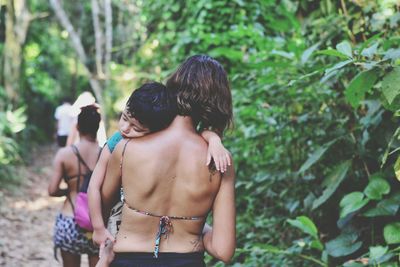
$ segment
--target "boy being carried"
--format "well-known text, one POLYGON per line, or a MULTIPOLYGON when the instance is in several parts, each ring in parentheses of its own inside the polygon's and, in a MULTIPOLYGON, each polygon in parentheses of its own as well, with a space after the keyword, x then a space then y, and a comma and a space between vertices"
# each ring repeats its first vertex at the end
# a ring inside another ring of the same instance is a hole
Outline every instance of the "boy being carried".
MULTIPOLYGON (((119 121, 119 129, 107 142, 101 153, 99 160, 93 172, 88 189, 88 197, 91 221, 94 229, 93 236, 93 240, 95 244, 100 245, 100 260, 97 266, 107 266, 112 259, 111 245, 103 252, 107 240, 113 242, 120 222, 120 217, 122 202, 120 202, 113 208, 107 229, 103 219, 101 203, 100 190, 104 180, 108 162, 113 151, 116 146, 122 139, 139 138, 147 134, 159 131, 169 126, 176 115, 176 96, 170 93, 165 86, 160 83, 154 82, 145 84, 133 92, 128 101, 119 121)), ((216 133, 207 130, 200 133, 201 135, 209 145, 206 163, 208 166, 213 158, 217 171, 225 172, 230 162, 229 152, 223 146, 220 138, 216 133)))

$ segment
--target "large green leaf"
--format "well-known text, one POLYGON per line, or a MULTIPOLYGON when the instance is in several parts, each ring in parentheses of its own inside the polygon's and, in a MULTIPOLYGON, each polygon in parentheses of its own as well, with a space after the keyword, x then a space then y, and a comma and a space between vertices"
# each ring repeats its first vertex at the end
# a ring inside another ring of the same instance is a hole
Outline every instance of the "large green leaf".
POLYGON ((337 139, 334 140, 329 142, 323 145, 314 151, 309 157, 303 164, 300 168, 299 171, 301 173, 307 170, 321 158, 331 145, 332 146, 337 140, 337 139))
POLYGON ((371 69, 373 70, 365 71, 360 73, 355 77, 352 80, 347 88, 346 87, 345 94, 346 99, 355 109, 365 97, 365 94, 370 90, 377 80, 378 78, 378 73, 376 69, 371 69))
POLYGON ((343 218, 349 214, 358 210, 365 206, 369 201, 369 199, 368 198, 364 198, 364 194, 361 192, 352 192, 352 193, 345 195, 342 200, 341 200, 339 205, 341 206, 340 218, 343 218))
POLYGON ((382 83, 382 92, 389 104, 391 104, 396 97, 396 96, 400 94, 400 67, 395 67, 392 71, 383 78, 382 83))
POLYGON ((374 246, 376 247, 371 247, 369 248, 370 254, 370 259, 374 261, 376 261, 380 258, 387 253, 388 249, 388 247, 378 246, 374 246))
POLYGON ((385 226, 384 229, 384 238, 387 244, 395 244, 400 243, 400 222, 394 222, 396 223, 391 223, 385 226))
POLYGON ((295 219, 296 220, 291 219, 287 219, 287 222, 293 226, 298 228, 304 232, 304 233, 308 234, 317 239, 318 239, 318 232, 317 228, 310 218, 309 220, 308 216, 300 216, 295 219))
POLYGON ((328 200, 336 190, 344 179, 351 165, 351 160, 348 160, 338 165, 326 179, 323 184, 325 187, 325 189, 320 197, 316 199, 313 203, 312 209, 316 209, 328 200))
POLYGON ((391 196, 387 199, 381 201, 376 205, 377 206, 366 211, 363 215, 367 217, 384 216, 391 216, 396 215, 400 207, 400 192, 397 192, 391 196))
POLYGON ((321 50, 315 53, 318 54, 332 56, 338 57, 343 59, 347 59, 350 58, 346 55, 334 49, 329 49, 325 50, 321 50))
POLYGON ((370 199, 377 200, 378 200, 382 199, 382 196, 388 194, 390 191, 390 185, 385 179, 381 178, 374 178, 370 180, 368 185, 367 186, 364 190, 365 195, 370 199))
POLYGON ((334 257, 340 257, 349 255, 353 253, 359 249, 362 245, 362 241, 357 241, 359 235, 355 232, 351 232, 349 233, 342 233, 341 235, 334 239, 326 243, 326 249, 329 255, 333 256, 334 257))
POLYGON ((366 212, 362 214, 367 217, 387 216, 392 216, 396 214, 399 209, 400 203, 398 200, 394 199, 386 199, 381 201, 376 205, 377 206, 366 211, 366 212))

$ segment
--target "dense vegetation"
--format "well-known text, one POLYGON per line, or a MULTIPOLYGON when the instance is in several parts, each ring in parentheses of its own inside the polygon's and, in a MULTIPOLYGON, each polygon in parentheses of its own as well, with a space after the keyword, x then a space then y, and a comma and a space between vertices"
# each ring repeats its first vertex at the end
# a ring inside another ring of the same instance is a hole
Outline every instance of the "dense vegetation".
POLYGON ((235 125, 223 141, 233 154, 237 171, 238 248, 233 261, 235 266, 398 266, 400 237, 399 209, 400 203, 399 111, 400 107, 400 7, 397 0, 363 1, 323 0, 279 1, 271 0, 123 1, 64 1, 62 7, 81 43, 84 57, 71 41, 74 33, 67 30, 57 14, 55 0, 45 3, 38 0, 2 0, 0 4, 0 49, 3 55, 0 71, 0 181, 2 185, 15 176, 15 166, 23 161, 33 144, 53 140, 52 113, 62 96, 74 96, 85 90, 92 90, 104 105, 110 126, 124 99, 134 87, 146 80, 164 80, 187 56, 199 53, 209 54, 223 63, 229 73, 233 90, 235 125), (109 21, 108 4, 112 12, 112 49, 107 51, 106 40, 98 43, 99 28, 105 37, 109 21), (103 57, 98 60, 98 53, 103 44, 103 57), (99 4, 100 14, 93 12, 99 4))

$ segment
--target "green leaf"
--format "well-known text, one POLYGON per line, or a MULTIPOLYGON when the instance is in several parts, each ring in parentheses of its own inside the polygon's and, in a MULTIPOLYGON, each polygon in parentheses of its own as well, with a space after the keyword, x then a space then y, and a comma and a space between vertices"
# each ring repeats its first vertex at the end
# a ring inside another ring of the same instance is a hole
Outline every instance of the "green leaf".
POLYGON ((314 151, 307 160, 303 164, 300 168, 298 172, 301 173, 306 171, 307 170, 321 158, 330 146, 334 144, 337 140, 337 139, 334 140, 329 142, 323 145, 314 151))
POLYGON ((370 256, 369 254, 371 260, 377 260, 387 253, 388 249, 388 247, 378 246, 374 246, 376 247, 371 247, 370 246, 369 251, 370 256))
POLYGON ((310 247, 316 249, 320 251, 323 251, 324 249, 324 247, 322 243, 318 240, 313 240, 310 245, 310 247))
POLYGON ((378 75, 377 70, 373 69, 370 69, 372 70, 362 72, 357 75, 357 76, 353 78, 348 87, 346 88, 345 93, 346 100, 354 107, 352 108, 356 108, 365 97, 365 94, 370 90, 377 80, 378 79, 378 75))
POLYGON ((399 222, 395 222, 387 225, 384 227, 384 238, 387 244, 395 244, 400 243, 400 224, 399 222))
POLYGON ((336 50, 337 50, 341 53, 351 58, 352 56, 352 49, 351 44, 347 41, 343 41, 336 46, 336 50))
POLYGON ((358 237, 358 234, 354 232, 349 232, 351 233, 342 233, 341 235, 334 239, 326 243, 326 249, 329 255, 333 256, 334 257, 340 257, 349 255, 353 253, 359 249, 362 245, 362 241, 357 241, 358 237))
POLYGON ((345 195, 342 200, 341 200, 339 205, 341 206, 340 218, 343 218, 349 214, 358 210, 365 206, 369 201, 369 199, 368 198, 364 198, 364 194, 361 192, 352 192, 352 193, 345 195))
POLYGON ((350 58, 348 56, 344 54, 339 52, 339 51, 332 49, 329 49, 325 50, 321 50, 317 52, 316 53, 316 54, 321 55, 325 55, 338 57, 342 59, 346 59, 350 58))
POLYGON ((397 214, 398 211, 400 207, 400 192, 397 192, 391 196, 387 199, 381 201, 377 204, 375 208, 370 209, 364 213, 364 216, 368 217, 383 216, 391 216, 397 214))
POLYGON ((344 179, 351 165, 351 160, 348 160, 335 167, 335 168, 332 172, 326 179, 323 184, 326 187, 321 196, 313 202, 313 204, 312 209, 316 209, 328 200, 336 190, 344 179))
POLYGON ((361 55, 369 58, 373 58, 374 55, 376 55, 378 46, 380 44, 377 42, 375 43, 371 46, 362 50, 361 55))
POLYGON ((383 60, 389 60, 387 59, 395 60, 400 58, 400 49, 390 49, 386 51, 383 60))
POLYGON ((354 62, 353 61, 352 59, 348 59, 350 60, 342 61, 336 64, 332 67, 325 70, 325 75, 328 75, 334 71, 339 69, 349 64, 350 63, 354 62))
POLYGON ((232 48, 226 47, 217 47, 219 48, 215 48, 209 52, 210 56, 215 57, 217 58, 222 56, 233 60, 241 60, 243 57, 243 52, 239 50, 236 50, 232 48))
POLYGON ((382 92, 389 104, 391 104, 396 97, 400 92, 400 67, 395 67, 392 71, 383 78, 382 83, 382 92))
POLYGON ((317 228, 311 219, 310 219, 306 216, 300 216, 295 219, 296 220, 288 219, 287 218, 287 222, 293 226, 298 228, 304 232, 304 233, 308 234, 317 239, 318 239, 318 232, 317 228))
POLYGON ((301 57, 301 62, 302 64, 306 63, 313 53, 318 47, 321 44, 319 43, 316 44, 310 47, 304 51, 301 57))
POLYGON ((396 177, 400 182, 400 156, 399 156, 396 161, 394 165, 394 169, 396 177))
POLYGON ((366 211, 366 212, 362 214, 367 217, 387 216, 392 216, 396 214, 399 209, 400 205, 400 204, 399 200, 390 198, 392 199, 386 199, 379 202, 376 206, 376 207, 370 209, 366 211))
POLYGON ((368 185, 367 186, 364 190, 365 195, 370 199, 374 200, 378 200, 382 199, 382 196, 388 194, 390 191, 390 185, 385 179, 381 178, 374 178, 370 180, 368 185))

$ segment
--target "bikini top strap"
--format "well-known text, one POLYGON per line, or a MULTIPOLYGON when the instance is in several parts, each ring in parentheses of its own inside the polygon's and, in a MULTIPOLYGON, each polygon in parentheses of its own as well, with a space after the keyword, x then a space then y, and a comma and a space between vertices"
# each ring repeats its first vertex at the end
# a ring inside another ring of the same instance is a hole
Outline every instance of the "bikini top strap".
MULTIPOLYGON (((78 158, 78 162, 82 163, 89 171, 92 171, 88 165, 86 163, 81 156, 78 149, 75 145, 72 145, 73 150, 75 154, 78 158)), ((98 156, 99 158, 100 154, 100 152, 98 156)))
POLYGON ((125 199, 123 201, 127 207, 131 210, 141 214, 153 217, 164 218, 168 217, 169 219, 178 220, 199 220, 206 217, 207 216, 180 216, 160 215, 149 212, 136 209, 132 207, 127 203, 125 199))
POLYGON ((130 140, 129 138, 125 143, 123 149, 120 161, 120 166, 121 178, 122 176, 122 170, 123 160, 125 152, 127 145, 130 140))

